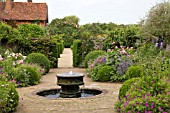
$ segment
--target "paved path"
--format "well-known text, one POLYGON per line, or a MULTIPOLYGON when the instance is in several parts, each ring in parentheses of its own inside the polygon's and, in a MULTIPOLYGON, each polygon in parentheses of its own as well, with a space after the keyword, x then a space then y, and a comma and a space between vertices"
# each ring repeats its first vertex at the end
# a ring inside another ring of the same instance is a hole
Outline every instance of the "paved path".
POLYGON ((63 52, 63 54, 61 54, 59 59, 58 60, 58 67, 61 68, 59 67, 64 68, 69 67, 73 67, 72 54, 72 50, 69 48, 65 48, 63 52))
POLYGON ((49 99, 42 97, 36 95, 36 92, 46 89, 58 88, 60 87, 56 85, 56 74, 70 71, 84 73, 85 75, 85 69, 81 68, 75 68, 71 67, 72 61, 70 58, 72 54, 70 49, 65 49, 63 53, 63 55, 61 55, 61 59, 59 59, 59 65, 60 67, 55 69, 51 69, 49 73, 46 75, 42 77, 40 84, 34 86, 22 88, 17 89, 19 93, 20 97, 20 102, 16 112, 14 113, 116 113, 114 110, 114 103, 116 102, 118 94, 119 89, 121 86, 121 84, 113 83, 105 83, 93 82, 89 77, 85 76, 84 79, 85 84, 84 88, 96 89, 100 89, 105 91, 106 92, 102 94, 97 96, 85 98, 81 98, 61 99, 49 99), (67 62, 65 62, 66 60, 67 58, 67 62))

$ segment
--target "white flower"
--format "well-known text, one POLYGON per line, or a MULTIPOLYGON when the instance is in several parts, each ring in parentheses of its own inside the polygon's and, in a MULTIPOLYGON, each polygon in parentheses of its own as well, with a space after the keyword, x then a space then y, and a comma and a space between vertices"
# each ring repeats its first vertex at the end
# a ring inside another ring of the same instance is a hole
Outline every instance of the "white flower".
POLYGON ((17 64, 22 64, 23 62, 23 60, 19 60, 18 59, 17 64))
POLYGON ((3 58, 0 54, 0 61, 4 60, 3 59, 3 58))
POLYGON ((15 53, 12 53, 11 56, 14 57, 15 57, 15 53))
POLYGON ((23 60, 24 59, 28 56, 23 56, 23 60))
POLYGON ((9 54, 9 50, 7 49, 5 53, 5 54, 9 54))

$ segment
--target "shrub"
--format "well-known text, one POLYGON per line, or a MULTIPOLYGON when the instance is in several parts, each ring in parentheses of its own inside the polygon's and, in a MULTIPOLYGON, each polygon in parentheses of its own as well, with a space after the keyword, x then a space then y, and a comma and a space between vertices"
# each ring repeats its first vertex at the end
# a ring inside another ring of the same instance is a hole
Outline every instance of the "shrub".
POLYGON ((112 75, 111 80, 113 82, 121 82, 125 80, 126 80, 126 78, 125 74, 128 69, 132 64, 132 60, 129 58, 132 56, 128 55, 128 54, 124 49, 123 47, 122 50, 119 50, 119 49, 108 53, 108 61, 107 63, 108 65, 113 67, 114 71, 112 71, 112 75))
POLYGON ((130 88, 130 86, 136 83, 136 82, 142 80, 139 78, 133 78, 131 79, 130 79, 124 82, 119 91, 119 97, 120 99, 125 97, 125 96, 127 92, 130 88))
POLYGON ((92 78, 93 81, 98 81, 97 72, 98 74, 98 72, 103 66, 101 63, 100 65, 96 65, 96 66, 87 70, 88 72, 87 71, 88 76, 92 78))
POLYGON ((73 45, 73 51, 72 49, 73 53, 73 66, 76 67, 77 67, 81 64, 82 60, 82 46, 81 48, 82 44, 81 40, 74 40, 73 45))
POLYGON ((138 112, 142 113, 147 112, 160 113, 165 112, 163 113, 168 113, 170 109, 170 86, 167 84, 170 82, 169 79, 165 80, 160 79, 159 80, 157 76, 148 76, 143 78, 141 79, 143 80, 138 81, 135 83, 130 85, 129 89, 126 93, 125 97, 124 98, 120 98, 118 102, 115 104, 115 108, 120 112, 138 112))
POLYGON ((47 73, 48 73, 50 69, 50 62, 46 56, 40 53, 32 53, 28 55, 24 61, 30 63, 37 64, 43 68, 44 68, 46 74, 47 73))
POLYGON ((28 74, 26 69, 23 69, 19 67, 15 68, 12 69, 10 75, 12 79, 13 77, 15 81, 17 85, 17 86, 22 87, 28 86, 29 84, 29 74, 28 74))
POLYGON ((26 70, 27 75, 29 79, 29 83, 27 84, 31 85, 35 85, 39 83, 41 76, 44 72, 40 67, 41 66, 39 66, 35 64, 30 65, 32 64, 24 64, 18 67, 22 69, 20 70, 26 70))
POLYGON ((94 50, 96 51, 91 51, 90 53, 86 55, 84 62, 86 64, 84 64, 86 68, 90 66, 94 61, 96 59, 100 56, 105 56, 106 54, 106 52, 101 50, 94 50))
POLYGON ((9 82, 4 82, 0 81, 0 112, 3 113, 7 113, 13 111, 15 111, 17 106, 18 106, 19 101, 19 97, 18 93, 15 88, 14 84, 13 84, 9 82))
POLYGON ((133 66, 129 67, 126 73, 126 78, 129 79, 136 77, 142 77, 143 75, 143 68, 140 66, 133 66))
POLYGON ((104 66, 102 67, 98 70, 98 71, 97 75, 96 75, 98 79, 98 81, 104 82, 109 81, 110 81, 111 73, 113 69, 111 66, 104 66))
POLYGON ((32 38, 40 38, 44 36, 45 32, 42 27, 41 27, 36 24, 22 24, 18 26, 18 30, 23 38, 23 39, 32 38))

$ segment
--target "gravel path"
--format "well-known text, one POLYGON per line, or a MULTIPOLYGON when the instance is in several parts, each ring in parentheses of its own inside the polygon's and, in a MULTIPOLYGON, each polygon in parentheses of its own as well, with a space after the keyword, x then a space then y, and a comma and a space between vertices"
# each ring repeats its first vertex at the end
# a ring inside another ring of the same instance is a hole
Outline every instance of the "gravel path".
POLYGON ((59 99, 49 99, 42 97, 36 95, 36 92, 46 89, 58 88, 60 87, 56 85, 56 74, 70 71, 82 73, 86 74, 85 69, 81 68, 73 68, 72 65, 72 53, 71 49, 64 49, 64 51, 59 60, 59 68, 53 69, 51 69, 49 73, 46 75, 42 77, 40 84, 33 86, 23 88, 19 88, 17 89, 19 93, 20 97, 20 103, 15 113, 117 113, 114 109, 114 103, 116 102, 118 94, 119 89, 122 85, 118 83, 109 83, 93 82, 89 77, 85 76, 84 79, 85 85, 84 87, 86 88, 103 90, 104 93, 101 94, 93 97, 83 98, 59 99))

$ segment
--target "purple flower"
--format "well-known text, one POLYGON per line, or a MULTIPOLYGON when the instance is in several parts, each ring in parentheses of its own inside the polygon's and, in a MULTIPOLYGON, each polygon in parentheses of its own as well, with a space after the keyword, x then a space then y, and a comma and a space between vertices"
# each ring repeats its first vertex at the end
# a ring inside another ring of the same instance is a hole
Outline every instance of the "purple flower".
POLYGON ((145 103, 145 106, 148 107, 149 106, 148 103, 145 103))
POLYGON ((168 113, 165 111, 163 111, 163 113, 168 113))
POLYGON ((131 105, 134 106, 134 104, 131 105))
POLYGON ((152 105, 154 105, 154 102, 152 102, 152 105))
POLYGON ((160 106, 159 108, 160 112, 162 109, 160 106))
POLYGON ((2 69, 4 68, 0 68, 0 72, 2 69))
POLYGON ((121 108, 118 108, 118 111, 121 111, 121 108))
POLYGON ((44 73, 44 69, 41 69, 40 72, 43 73, 44 73))
POLYGON ((130 113, 130 111, 127 112, 130 113))
POLYGON ((20 82, 17 82, 18 85, 20 85, 20 82))
POLYGON ((169 92, 166 93, 169 94, 170 94, 170 90, 169 92))
POLYGON ((152 105, 151 107, 153 110, 154 106, 154 105, 152 105))

